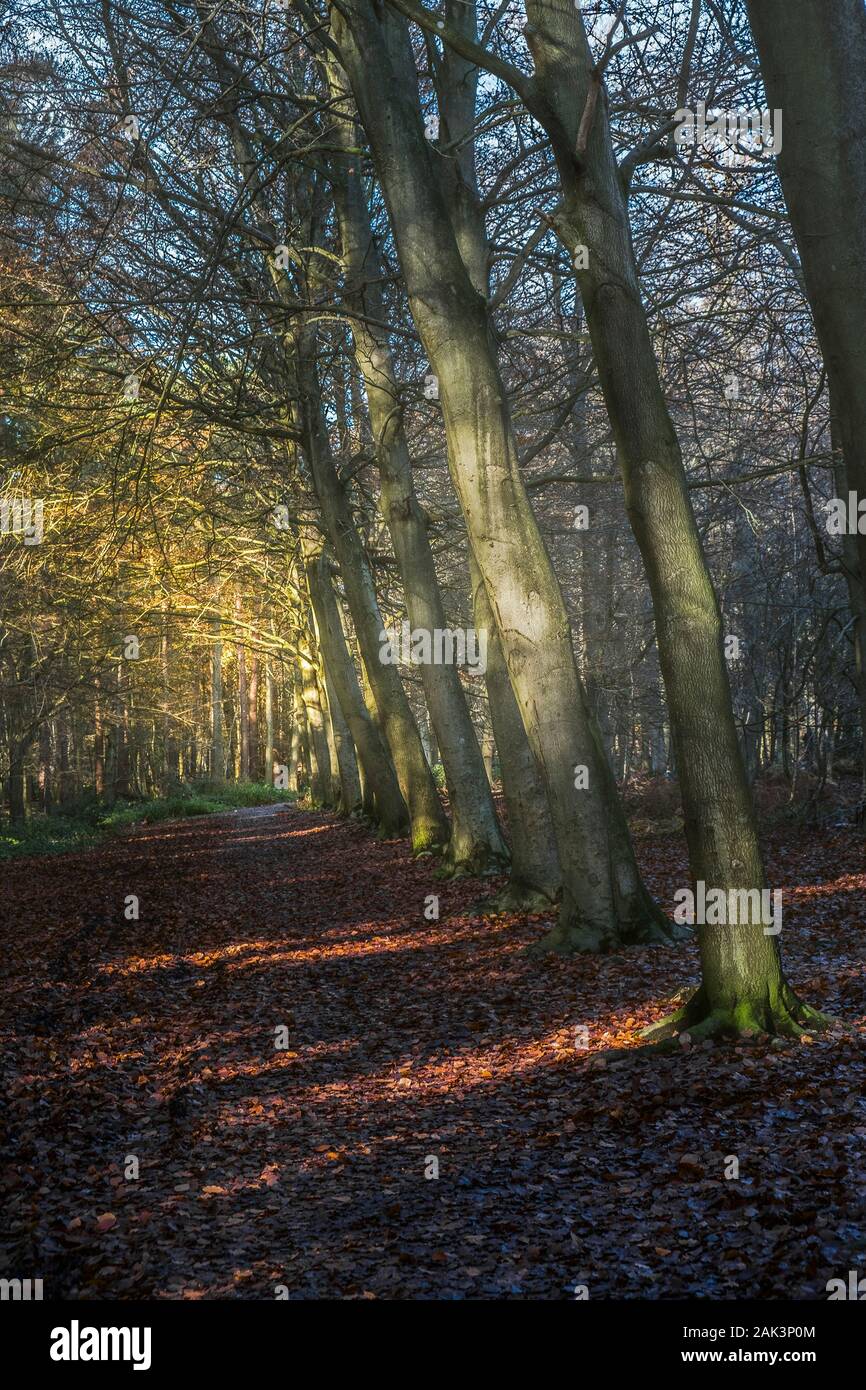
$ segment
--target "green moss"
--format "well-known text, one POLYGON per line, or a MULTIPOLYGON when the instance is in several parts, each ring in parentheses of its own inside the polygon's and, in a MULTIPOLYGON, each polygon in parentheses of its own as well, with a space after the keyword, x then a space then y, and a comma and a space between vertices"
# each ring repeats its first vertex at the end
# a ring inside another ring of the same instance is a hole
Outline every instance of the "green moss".
POLYGON ((441 828, 438 824, 417 820, 412 824, 412 853, 416 856, 424 854, 439 854, 442 849, 441 828))
POLYGON ((644 1030, 641 1035, 646 1041, 663 1045, 686 1033, 693 1042, 712 1038, 762 1034, 794 1038, 825 1030, 833 1024, 832 1019, 798 999, 784 980, 779 988, 763 998, 743 999, 730 1008, 708 1009, 704 988, 697 990, 683 1007, 644 1030))

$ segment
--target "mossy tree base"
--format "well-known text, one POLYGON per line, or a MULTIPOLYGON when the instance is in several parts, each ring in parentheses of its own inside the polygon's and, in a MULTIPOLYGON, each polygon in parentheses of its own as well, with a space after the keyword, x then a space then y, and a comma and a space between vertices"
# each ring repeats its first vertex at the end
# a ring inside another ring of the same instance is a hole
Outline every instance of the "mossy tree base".
POLYGON ((444 879, 456 879, 466 877, 492 877, 501 874, 507 870, 508 862, 487 846, 476 846, 467 850, 457 851, 450 846, 443 853, 441 866, 437 871, 438 876, 444 879))
POLYGON ((555 909, 556 900, 540 889, 529 884, 511 880, 500 891, 486 899, 482 899, 472 905, 470 911, 474 914, 485 916, 507 915, 517 913, 531 914, 549 911, 555 909))
POLYGON ((414 858, 427 855, 440 856, 445 852, 447 846, 443 841, 440 826, 416 820, 411 825, 411 851, 414 858))
POLYGON ((566 922, 560 921, 542 938, 528 947, 526 954, 536 957, 548 954, 569 955, 577 953, 601 954, 615 951, 627 946, 640 945, 672 946, 689 938, 691 934, 689 929, 673 922, 658 908, 652 905, 634 919, 620 921, 613 925, 605 924, 566 922))
POLYGON ((684 1006, 644 1030, 640 1036, 650 1043, 674 1042, 686 1033, 695 1042, 720 1037, 735 1037, 747 1034, 762 1034, 781 1037, 798 1038, 825 1030, 834 1024, 831 1018, 801 1001, 784 980, 779 989, 768 993, 763 998, 745 999, 729 1007, 710 1006, 704 986, 694 993, 684 1006))

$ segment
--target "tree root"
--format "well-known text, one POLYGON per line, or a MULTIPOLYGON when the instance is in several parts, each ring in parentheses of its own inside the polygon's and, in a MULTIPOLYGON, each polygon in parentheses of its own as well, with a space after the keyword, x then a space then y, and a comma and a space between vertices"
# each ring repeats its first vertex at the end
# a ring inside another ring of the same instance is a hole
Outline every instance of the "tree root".
POLYGON ((432 832, 413 828, 411 835, 411 850, 413 858, 432 856, 439 857, 443 852, 445 847, 442 840, 432 832))
POLYGON ((691 1041, 698 1042, 719 1037, 733 1037, 758 1034, 798 1039, 834 1027, 833 1019, 799 1000, 788 984, 784 982, 775 997, 742 1001, 731 1008, 709 1008, 703 987, 699 988, 682 1007, 641 1032, 641 1037, 651 1043, 670 1043, 677 1047, 677 1040, 687 1034, 691 1041))
POLYGON ((464 877, 495 877, 507 871, 508 861, 488 848, 479 846, 474 848, 469 854, 457 858, 450 847, 444 851, 441 865, 437 870, 437 877, 444 879, 456 879, 464 877))
POLYGON ((525 954, 536 958, 547 954, 570 955, 580 952, 596 954, 607 953, 635 945, 672 946, 691 937, 689 929, 673 922, 655 905, 651 905, 640 917, 618 923, 614 930, 610 926, 584 922, 558 923, 543 937, 526 948, 525 954))
POLYGON ((516 913, 534 914, 552 910, 557 900, 532 885, 514 880, 510 880, 503 888, 488 898, 483 898, 472 904, 469 910, 472 915, 487 916, 495 916, 516 913))

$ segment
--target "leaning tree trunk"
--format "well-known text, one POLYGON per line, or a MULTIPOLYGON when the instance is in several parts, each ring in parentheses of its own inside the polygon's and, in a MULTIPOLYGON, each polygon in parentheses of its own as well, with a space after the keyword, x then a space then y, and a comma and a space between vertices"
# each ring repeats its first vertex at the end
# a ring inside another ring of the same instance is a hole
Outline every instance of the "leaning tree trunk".
MULTIPOLYGON (((511 873, 507 885, 487 906, 504 911, 543 907, 559 897, 562 881, 555 831, 543 777, 531 749, 511 685, 502 646, 484 583, 469 547, 469 568, 476 628, 488 632, 487 688, 492 727, 499 755, 512 849, 511 873)), ((449 155, 438 159, 436 165, 459 251, 473 287, 486 300, 490 295, 491 254, 477 181, 475 139, 478 69, 447 47, 436 69, 436 91, 441 123, 440 145, 449 149, 449 155)), ((470 38, 476 35, 477 24, 475 0, 446 0, 445 13, 449 22, 470 38)))
POLYGON ((340 778, 343 813, 348 816, 356 814, 361 808, 362 798, 359 769, 356 752, 347 721, 344 716, 325 660, 324 665, 325 689, 336 748, 336 755, 340 778))
MULTIPOLYGON (((746 0, 769 105, 784 112, 784 128, 777 166, 801 260, 805 285, 827 371, 833 414, 838 426, 844 466, 845 489, 866 500, 866 158, 866 10, 862 0, 746 0)), ((861 718, 866 722, 866 673, 863 669, 866 619, 862 604, 866 575, 866 528, 850 538, 845 566, 852 598, 861 718)), ((866 792, 866 725, 864 721, 864 788, 866 792)))
POLYGON ((330 754, 321 704, 315 663, 310 653, 301 652, 300 657, 302 697, 306 716, 307 744, 310 767, 310 797, 314 806, 328 808, 333 806, 330 754))
POLYGON ((393 837, 405 834, 408 827, 407 811, 387 745, 365 704, 352 658, 347 646, 325 556, 321 553, 308 555, 306 562, 307 579, 329 681, 333 686, 336 698, 353 740, 364 775, 365 789, 373 799, 376 819, 384 836, 393 837))
MULTIPOLYGON (((338 215, 348 304, 358 311, 352 322, 355 361, 363 379, 379 469, 381 510, 388 527, 399 569, 411 628, 431 633, 448 628, 425 519, 415 492, 399 393, 386 325, 388 315, 382 290, 382 268, 372 228, 357 151, 358 133, 353 122, 341 116, 337 107, 332 128, 346 155, 334 167, 334 195, 338 215)), ((457 871, 476 874, 501 869, 507 858, 477 738, 456 665, 423 663, 420 670, 429 717, 442 756, 453 826, 445 860, 457 871)), ((345 106, 346 80, 334 62, 328 66, 330 90, 345 106)))
POLYGON ((329 748, 334 801, 340 813, 345 816, 353 814, 360 806, 361 792, 357 761, 350 733, 328 672, 328 660, 322 644, 317 605, 313 600, 312 586, 308 583, 313 628, 318 656, 318 682, 329 748))
POLYGON ((342 815, 348 815, 352 807, 351 795, 347 799, 336 733, 327 687, 324 664, 319 650, 319 659, 316 671, 320 705, 322 713, 329 755, 330 775, 330 789, 329 803, 342 815))
POLYGON ((487 632, 487 660, 486 679, 491 723, 499 759, 511 850, 511 864, 508 884, 487 905, 491 911, 539 910, 557 899, 561 886, 561 876, 554 830, 543 780, 530 747, 509 678, 500 640, 494 624, 487 593, 477 567, 469 555, 476 627, 487 632))
POLYGON ((302 684, 299 664, 292 672, 293 712, 293 725, 291 749, 292 763, 289 780, 289 789, 297 793, 301 792, 308 786, 310 781, 307 751, 307 738, 306 713, 302 696, 302 684))
POLYGON ((557 950, 607 950, 625 941, 668 939, 665 923, 644 892, 629 844, 629 873, 623 877, 617 857, 628 836, 618 799, 609 796, 612 777, 594 733, 576 666, 565 604, 524 488, 504 384, 500 376, 485 302, 473 287, 461 257, 424 136, 418 103, 416 70, 405 26, 386 10, 380 18, 370 0, 351 0, 332 12, 332 27, 373 151, 388 207, 414 319, 439 383, 451 474, 501 638, 512 685, 533 751, 545 778, 564 878, 559 925, 550 943, 557 950))
MULTIPOLYGON (((562 185, 563 204, 552 222, 572 256, 618 455, 629 519, 641 553, 652 596, 660 661, 666 689, 683 803, 693 885, 702 880, 708 888, 763 891, 765 878, 748 783, 738 741, 722 642, 721 614, 692 510, 677 436, 664 399, 640 291, 623 184, 613 151, 603 88, 593 90, 597 81, 580 11, 563 0, 527 0, 527 38, 535 63, 532 109, 549 134, 562 185)), ((704 985, 681 1019, 711 1032, 754 1028, 794 1033, 809 1014, 785 985, 777 939, 757 923, 702 927, 698 930, 704 985)))
POLYGON ((416 723, 397 666, 383 659, 384 630, 370 564, 352 513, 343 483, 339 479, 327 438, 313 353, 315 338, 307 329, 296 338, 296 359, 300 389, 300 414, 304 451, 329 538, 339 561, 346 597, 368 677, 410 819, 413 850, 418 854, 448 842, 449 827, 423 748, 416 723))
MULTIPOLYGON (((447 843, 450 828, 425 756, 415 720, 397 668, 381 659, 383 630, 372 572, 332 452, 322 405, 316 357, 318 341, 315 315, 306 322, 296 314, 296 299, 289 277, 272 256, 266 263, 275 294, 279 321, 289 320, 291 327, 279 337, 290 383, 289 407, 301 437, 301 447, 326 529, 340 565, 347 600, 386 739, 411 820, 412 846, 416 853, 433 850, 447 843)), ((252 194, 253 205, 262 230, 276 244, 280 241, 264 200, 255 160, 239 120, 228 117, 238 169, 252 194)), ((223 82, 227 78, 214 35, 209 25, 205 31, 206 47, 223 82)), ((308 274, 315 280, 314 262, 308 261, 308 274)), ((237 97, 227 93, 228 104, 237 97)))

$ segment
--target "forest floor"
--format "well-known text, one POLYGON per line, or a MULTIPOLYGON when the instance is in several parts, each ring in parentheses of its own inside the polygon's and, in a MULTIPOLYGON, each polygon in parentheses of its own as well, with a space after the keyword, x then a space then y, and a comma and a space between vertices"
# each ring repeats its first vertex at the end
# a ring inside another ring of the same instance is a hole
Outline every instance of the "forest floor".
MULTIPOLYGON (((432 859, 411 860, 405 842, 377 842, 363 826, 295 807, 267 808, 144 828, 88 852, 11 862, 3 867, 3 1061, 7 1076, 6 1277, 43 1277, 46 1298, 259 1298, 361 1298, 572 1297, 584 1285, 590 1297, 824 1298, 827 1280, 866 1267, 866 876, 861 835, 846 829, 771 832, 767 842, 769 882, 785 887, 782 941, 789 977, 802 996, 853 1026, 848 1034, 798 1043, 747 1039, 634 1060, 640 1028, 662 1015, 672 994, 697 980, 696 948, 634 949, 604 957, 530 959, 521 950, 545 930, 549 919, 471 915, 490 881, 440 882, 432 859), (140 920, 125 920, 123 903, 130 893, 140 898, 140 920), (440 896, 440 920, 425 920, 425 899, 440 896), (622 1061, 595 1057, 619 1046, 622 1061)), ((644 835, 637 841, 648 882, 664 904, 688 881, 681 835, 644 835)))

